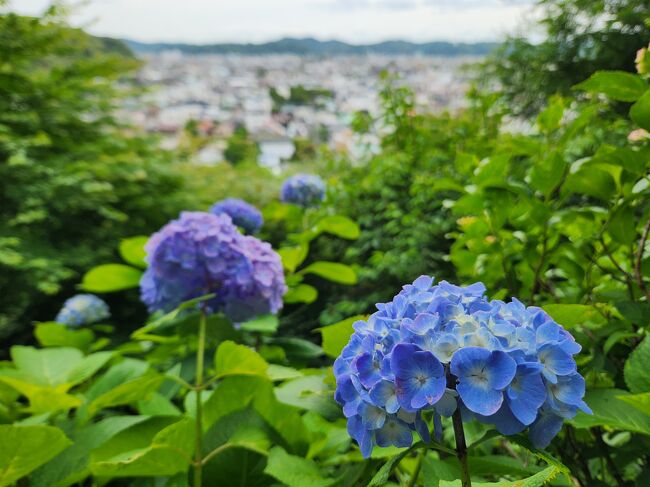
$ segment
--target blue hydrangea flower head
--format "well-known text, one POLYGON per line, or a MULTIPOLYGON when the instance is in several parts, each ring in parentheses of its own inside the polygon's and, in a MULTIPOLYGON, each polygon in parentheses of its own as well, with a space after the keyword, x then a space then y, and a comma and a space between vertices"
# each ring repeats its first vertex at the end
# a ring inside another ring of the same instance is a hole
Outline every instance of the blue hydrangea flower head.
POLYGON ((319 176, 308 174, 298 174, 286 179, 283 183, 281 189, 281 201, 294 204, 305 208, 317 206, 325 197, 325 184, 319 176))
POLYGON ((92 324, 111 317, 108 305, 100 298, 91 294, 80 294, 72 297, 65 301, 63 306, 57 315, 55 321, 73 327, 92 324))
POLYGON ((444 282, 437 283, 429 276, 421 276, 398 293, 391 302, 376 304, 377 310, 366 320, 353 323, 354 333, 333 365, 337 386, 335 396, 348 420, 348 432, 359 443, 363 456, 369 456, 374 446, 409 446, 416 432, 424 441, 429 441, 430 430, 424 418, 432 417, 436 437, 440 437, 441 416, 449 417, 459 410, 464 421, 476 420, 493 425, 501 434, 512 435, 528 429, 532 442, 538 447, 545 447, 560 430, 564 419, 571 418, 579 411, 591 412, 584 401, 585 384, 572 357, 581 350, 573 337, 540 308, 527 307, 514 298, 510 303, 487 300, 482 282, 463 287, 444 282))
POLYGON ((224 214, 216 215, 205 212, 183 212, 178 219, 170 222, 150 238, 146 245, 148 267, 140 280, 141 298, 151 312, 159 310, 170 311, 186 300, 213 293, 217 296, 205 303, 205 308, 209 313, 222 312, 233 322, 242 322, 258 315, 278 312, 282 306, 282 298, 287 289, 280 257, 269 244, 251 236, 242 235, 237 229, 229 216, 224 214))
POLYGON ((261 212, 254 206, 241 199, 235 198, 227 198, 216 203, 210 208, 210 212, 216 215, 223 214, 229 215, 234 224, 244 230, 247 234, 251 235, 257 233, 261 228, 263 224, 263 217, 261 212))

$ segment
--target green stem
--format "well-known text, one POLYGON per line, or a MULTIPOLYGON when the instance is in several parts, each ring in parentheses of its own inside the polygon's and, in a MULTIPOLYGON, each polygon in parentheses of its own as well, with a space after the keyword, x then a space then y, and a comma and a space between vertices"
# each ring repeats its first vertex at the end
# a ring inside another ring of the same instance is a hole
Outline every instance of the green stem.
POLYGON ((457 408, 452 417, 454 431, 456 443, 456 455, 459 460, 461 468, 461 483, 462 487, 471 487, 471 481, 467 458, 467 448, 460 408, 457 408))
POLYGON ((196 360, 196 368, 195 391, 196 395, 195 442, 194 480, 195 487, 202 487, 202 399, 203 377, 205 346, 206 326, 206 315, 202 309, 199 320, 199 330, 196 360))
POLYGON ((421 470, 423 460, 427 452, 426 448, 420 451, 417 458, 417 462, 414 470, 406 487, 415 487, 418 478, 421 470))

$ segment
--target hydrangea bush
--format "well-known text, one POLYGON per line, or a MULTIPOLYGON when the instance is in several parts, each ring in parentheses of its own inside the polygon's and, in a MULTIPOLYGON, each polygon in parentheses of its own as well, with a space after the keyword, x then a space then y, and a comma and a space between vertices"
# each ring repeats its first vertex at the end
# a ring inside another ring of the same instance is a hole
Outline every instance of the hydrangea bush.
POLYGON ((213 293, 217 295, 204 303, 207 313, 222 312, 233 322, 242 322, 255 316, 279 311, 286 288, 280 257, 269 244, 251 236, 241 235, 228 215, 199 212, 182 212, 178 220, 173 220, 152 236, 145 248, 149 265, 140 282, 142 299, 151 312, 159 310, 170 311, 186 300, 213 293))
POLYGON ((74 327, 79 326, 92 324, 111 317, 108 305, 100 298, 91 294, 80 294, 72 297, 65 301, 63 306, 54 320, 59 323, 74 327))
POLYGON ((291 203, 305 208, 316 206, 325 199, 325 184, 319 176, 307 174, 297 174, 285 180, 281 188, 281 200, 286 203, 291 203))
POLYGON ((571 418, 580 410, 591 412, 584 401, 585 381, 577 371, 574 356, 581 348, 571 335, 540 308, 525 306, 515 298, 509 303, 487 300, 483 283, 459 287, 443 281, 434 286, 432 277, 422 276, 401 291, 390 303, 381 303, 367 321, 356 321, 351 339, 333 366, 337 385, 335 396, 348 420, 348 432, 358 443, 364 457, 369 457, 375 445, 405 447, 412 445, 413 430, 425 441, 429 442, 429 429, 425 416, 433 415, 435 434, 441 434, 441 418, 460 414, 463 421, 475 420, 494 425, 501 434, 510 435, 527 430, 535 447, 545 447, 560 430, 564 419, 571 418))
POLYGON ((241 199, 235 198, 227 198, 216 203, 210 208, 210 212, 216 215, 225 214, 231 217, 233 223, 244 230, 248 234, 255 234, 260 230, 263 224, 263 217, 261 212, 254 206, 241 199))

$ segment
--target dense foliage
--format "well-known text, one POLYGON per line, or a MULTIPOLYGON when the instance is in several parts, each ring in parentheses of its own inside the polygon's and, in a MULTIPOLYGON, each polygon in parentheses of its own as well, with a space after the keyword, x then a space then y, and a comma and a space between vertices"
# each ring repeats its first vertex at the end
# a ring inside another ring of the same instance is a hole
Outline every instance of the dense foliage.
MULTIPOLYGON (((352 125, 361 134, 373 126, 382 133, 381 152, 354 164, 339 155, 325 154, 319 168, 324 181, 306 188, 309 199, 283 197, 280 181, 246 163, 221 166, 220 186, 207 193, 215 174, 212 168, 178 167, 153 142, 122 130, 110 116, 125 69, 108 67, 134 61, 100 51, 93 39, 51 17, 36 19, 1 15, 0 125, 2 312, 4 320, 33 338, 32 344, 5 346, 10 360, 0 362, 0 485, 213 485, 362 486, 397 485, 449 487, 480 486, 646 486, 650 481, 650 196, 650 87, 643 61, 640 74, 603 70, 582 78, 563 96, 552 96, 519 131, 500 93, 469 92, 467 108, 456 114, 417 114, 411 91, 387 78, 378 120, 361 114, 352 125), (262 210, 264 225, 256 238, 241 234, 227 215, 200 212, 224 196, 243 197, 262 210), (64 290, 51 308, 39 306, 44 294, 64 290), (73 284, 92 294, 75 295, 73 284)), ((609 8, 625 4, 644 12, 642 2, 603 2, 609 8)), ((559 9, 578 2, 544 2, 559 9)), ((531 84, 531 97, 548 99, 531 84)))

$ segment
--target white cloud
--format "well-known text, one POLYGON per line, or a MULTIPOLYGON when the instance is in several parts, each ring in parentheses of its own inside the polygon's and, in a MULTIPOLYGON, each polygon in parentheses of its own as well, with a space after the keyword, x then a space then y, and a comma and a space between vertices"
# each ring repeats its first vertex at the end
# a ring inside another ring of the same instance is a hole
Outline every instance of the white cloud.
MULTIPOLYGON (((460 41, 497 40, 520 26, 524 16, 531 8, 528 0, 182 0, 94 0, 73 15, 72 21, 96 34, 147 41, 176 41, 200 43, 228 41, 245 42, 261 42, 285 36, 315 37, 322 39, 337 39, 360 43, 392 39, 403 39, 415 41, 443 40, 460 41)), ((12 7, 21 12, 33 14, 43 10, 50 2, 46 0, 13 0, 12 7)))

